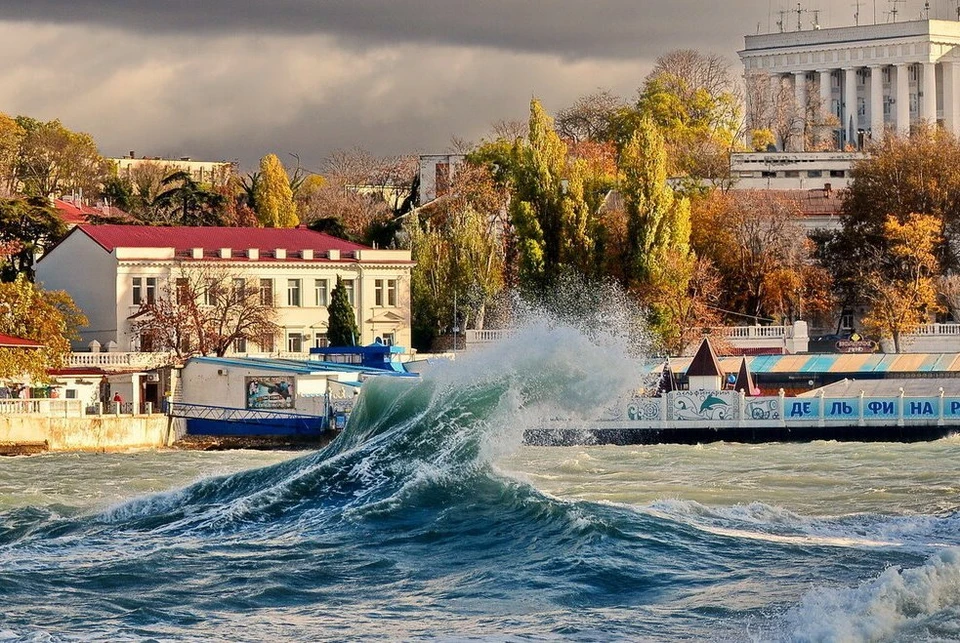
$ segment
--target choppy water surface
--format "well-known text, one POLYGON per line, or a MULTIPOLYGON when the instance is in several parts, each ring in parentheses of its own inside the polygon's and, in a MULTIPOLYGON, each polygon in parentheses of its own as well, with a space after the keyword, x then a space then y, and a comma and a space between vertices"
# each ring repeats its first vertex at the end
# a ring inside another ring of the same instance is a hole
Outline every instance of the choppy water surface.
POLYGON ((0 460, 0 640, 411 640, 512 640, 940 641, 960 639, 960 438, 924 444, 836 444, 519 448, 520 430, 538 418, 606 405, 629 390, 632 365, 610 347, 563 328, 533 328, 495 352, 440 369, 417 384, 383 381, 367 386, 347 431, 324 451, 302 455, 248 452, 53 455, 0 460))

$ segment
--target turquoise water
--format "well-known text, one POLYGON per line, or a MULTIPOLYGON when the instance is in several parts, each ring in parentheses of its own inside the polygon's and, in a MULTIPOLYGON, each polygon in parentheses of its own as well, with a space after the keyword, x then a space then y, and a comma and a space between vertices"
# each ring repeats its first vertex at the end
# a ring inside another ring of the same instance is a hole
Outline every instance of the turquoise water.
POLYGON ((596 346, 571 330, 538 328, 498 349, 437 370, 418 384, 383 381, 367 386, 345 433, 326 449, 310 454, 149 452, 125 454, 67 454, 0 460, 0 640, 493 640, 939 641, 960 639, 960 438, 921 444, 814 444, 532 448, 519 446, 522 430, 544 417, 590 412, 607 406, 630 389, 632 365, 611 346, 596 346))

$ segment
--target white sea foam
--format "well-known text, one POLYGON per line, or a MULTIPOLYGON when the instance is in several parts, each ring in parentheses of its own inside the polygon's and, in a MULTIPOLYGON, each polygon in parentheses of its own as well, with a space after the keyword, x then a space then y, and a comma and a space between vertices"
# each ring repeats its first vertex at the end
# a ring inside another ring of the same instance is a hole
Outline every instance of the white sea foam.
POLYGON ((953 548, 934 555, 922 566, 910 569, 888 568, 876 578, 854 589, 839 589, 823 588, 810 591, 786 618, 784 633, 791 641, 880 641, 885 640, 941 638, 937 633, 960 631, 959 613, 960 601, 960 548, 953 548))
POLYGON ((693 527, 707 533, 736 538, 803 545, 874 548, 893 547, 925 552, 960 546, 960 515, 938 516, 895 516, 857 515, 837 517, 805 517, 783 508, 758 502, 727 507, 708 507, 695 501, 659 500, 639 510, 645 513, 693 527))

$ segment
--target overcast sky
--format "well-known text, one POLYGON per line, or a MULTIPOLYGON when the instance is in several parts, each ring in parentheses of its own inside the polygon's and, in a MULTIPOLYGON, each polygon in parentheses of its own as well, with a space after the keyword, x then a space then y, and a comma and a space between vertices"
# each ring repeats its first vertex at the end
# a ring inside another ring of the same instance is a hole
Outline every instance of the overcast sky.
MULTIPOLYGON (((359 146, 378 154, 445 151, 452 136, 476 141, 496 120, 525 118, 530 96, 540 97, 551 114, 601 86, 631 98, 657 56, 675 48, 692 48, 723 54, 735 65, 743 34, 775 28, 779 8, 796 8, 796 0, 0 0, 0 111, 44 119, 60 118, 69 128, 92 133, 105 155, 191 156, 195 158, 236 160, 249 170, 264 153, 299 154, 308 168, 317 168, 332 150, 359 146)), ((804 1, 805 7, 821 9, 820 21, 825 27, 853 24, 853 0, 804 1)), ((933 0, 932 5, 944 18, 955 14, 955 0, 933 0)), ((923 0, 908 0, 900 15, 917 18, 923 0)), ((876 0, 878 20, 887 20, 888 0, 876 0)), ((863 0, 862 20, 872 20, 873 1, 863 0)))

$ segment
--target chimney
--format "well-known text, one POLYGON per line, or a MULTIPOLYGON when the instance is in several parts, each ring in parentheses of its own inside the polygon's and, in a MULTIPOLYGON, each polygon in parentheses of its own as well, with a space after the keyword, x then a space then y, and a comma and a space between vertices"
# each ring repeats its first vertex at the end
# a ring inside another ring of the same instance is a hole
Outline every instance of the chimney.
POLYGON ((132 149, 129 153, 129 158, 134 159, 135 157, 135 151, 133 150, 132 149))

